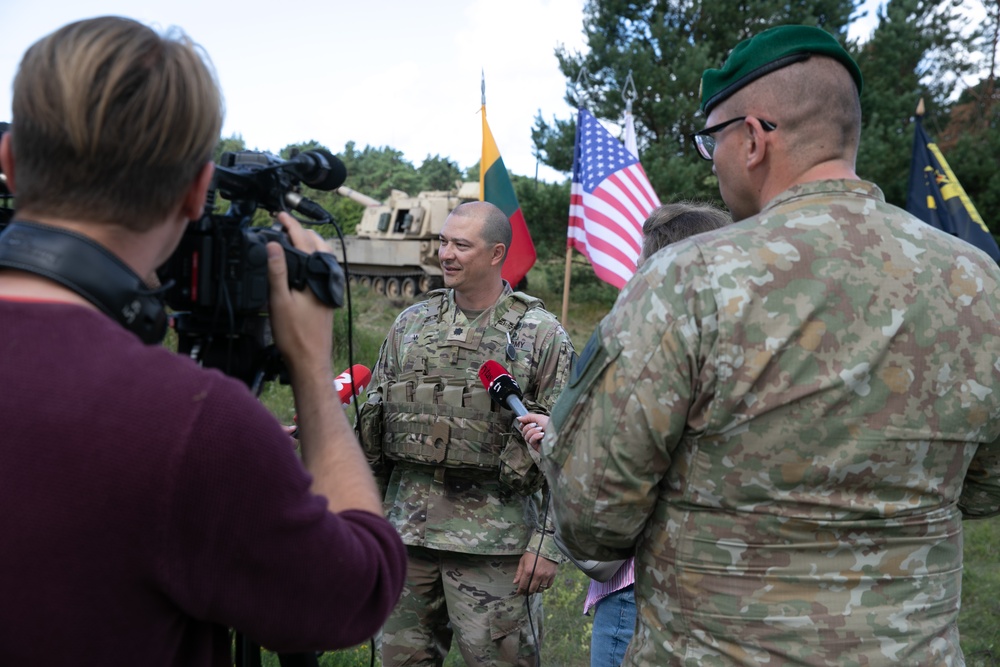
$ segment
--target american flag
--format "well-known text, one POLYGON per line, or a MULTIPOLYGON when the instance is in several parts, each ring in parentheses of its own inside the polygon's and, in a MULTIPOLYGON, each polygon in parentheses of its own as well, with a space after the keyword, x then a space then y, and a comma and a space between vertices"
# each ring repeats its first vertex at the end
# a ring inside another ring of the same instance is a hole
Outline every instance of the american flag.
POLYGON ((598 278, 620 289, 635 273, 637 260, 641 250, 643 222, 660 203, 637 157, 603 127, 591 113, 581 108, 578 113, 569 217, 568 245, 575 248, 588 258, 598 278))

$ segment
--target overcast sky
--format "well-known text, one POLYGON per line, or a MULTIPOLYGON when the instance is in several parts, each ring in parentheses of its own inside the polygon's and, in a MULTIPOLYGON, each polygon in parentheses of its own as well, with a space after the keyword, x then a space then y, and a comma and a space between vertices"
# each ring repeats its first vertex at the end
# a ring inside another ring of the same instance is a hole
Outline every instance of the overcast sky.
MULTIPOLYGON (((481 76, 485 73, 488 120, 506 166, 515 173, 532 176, 535 170, 530 131, 539 108, 546 119, 570 117, 573 111, 563 100, 567 82, 559 72, 553 50, 561 44, 578 51, 583 46, 582 19, 583 0, 388 0, 264 1, 222 2, 210 0, 0 0, 3 37, 0 41, 0 120, 10 120, 12 79, 23 51, 41 36, 75 19, 115 13, 163 27, 178 25, 205 48, 215 64, 226 101, 224 135, 241 134, 249 148, 276 152, 291 143, 315 140, 339 153, 351 139, 362 149, 365 145, 394 147, 417 166, 429 155, 444 155, 466 169, 479 161, 481 149, 481 76)), ((562 180, 560 173, 548 170, 541 174, 545 180, 562 180)))
MULTIPOLYGON (((488 120, 506 166, 514 173, 531 176, 536 172, 530 133, 539 110, 547 121, 570 118, 574 112, 564 101, 567 80, 560 74, 554 52, 560 44, 576 52, 584 47, 582 24, 584 0, 324 0, 246 0, 238 3, 209 0, 0 0, 0 120, 10 120, 12 79, 24 50, 40 37, 73 20, 107 14, 125 15, 159 27, 179 26, 207 50, 217 69, 227 106, 223 135, 241 134, 250 149, 277 152, 288 144, 315 140, 339 153, 350 139, 360 148, 389 146, 403 152, 406 159, 419 166, 428 154, 448 157, 464 169, 476 164, 481 153, 480 76, 485 73, 488 120)), ((560 181, 566 176, 542 166, 538 174, 546 181, 560 181)), ((867 23, 854 28, 859 35, 868 35, 874 12, 867 23)))

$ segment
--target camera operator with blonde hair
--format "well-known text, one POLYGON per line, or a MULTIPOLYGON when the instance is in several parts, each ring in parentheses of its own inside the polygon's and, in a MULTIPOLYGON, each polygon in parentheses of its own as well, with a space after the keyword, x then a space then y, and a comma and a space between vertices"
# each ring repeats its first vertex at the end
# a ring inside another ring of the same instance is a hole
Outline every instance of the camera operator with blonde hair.
MULTIPOLYGON (((311 651, 356 645, 377 630, 398 599, 407 559, 399 537, 385 519, 368 466, 334 394, 331 369, 332 313, 309 292, 289 289, 284 252, 276 242, 267 245, 273 335, 288 368, 301 427, 302 463, 291 452, 283 428, 238 381, 151 344, 163 315, 144 280, 173 253, 190 220, 200 218, 213 173, 211 157, 222 123, 222 98, 212 70, 197 47, 180 31, 162 35, 128 18, 104 17, 69 24, 35 43, 24 56, 14 83, 13 122, 0 143, 0 164, 16 197, 17 215, 0 237, 0 384, 5 390, 0 406, 0 504, 4 547, 0 551, 0 664, 231 665, 229 626, 276 651, 311 651), (126 304, 120 311, 100 306, 117 298, 126 304)), ((294 245, 306 253, 329 250, 321 239, 284 213, 279 218, 294 245)))

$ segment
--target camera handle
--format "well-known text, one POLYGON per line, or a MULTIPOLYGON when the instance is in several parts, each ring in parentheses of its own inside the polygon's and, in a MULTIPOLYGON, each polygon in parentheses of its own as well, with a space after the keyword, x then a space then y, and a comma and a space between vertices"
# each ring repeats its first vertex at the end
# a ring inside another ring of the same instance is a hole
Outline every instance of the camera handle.
POLYGON ((278 242, 284 250, 288 273, 289 286, 295 289, 302 290, 309 288, 323 304, 335 308, 343 308, 345 278, 344 271, 332 254, 321 252, 306 253, 294 247, 285 233, 279 229, 269 228, 254 231, 266 241, 278 242))

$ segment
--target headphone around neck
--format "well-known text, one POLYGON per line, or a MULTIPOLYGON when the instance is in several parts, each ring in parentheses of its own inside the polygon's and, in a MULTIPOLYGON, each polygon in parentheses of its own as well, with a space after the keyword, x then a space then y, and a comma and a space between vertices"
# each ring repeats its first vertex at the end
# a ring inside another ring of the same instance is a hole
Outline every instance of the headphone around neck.
POLYGON ((147 344, 159 344, 165 336, 168 320, 163 302, 159 295, 162 290, 150 290, 138 275, 116 256, 101 245, 85 236, 69 230, 29 221, 14 219, 0 235, 0 267, 7 267, 36 274, 54 281, 82 296, 147 344))

